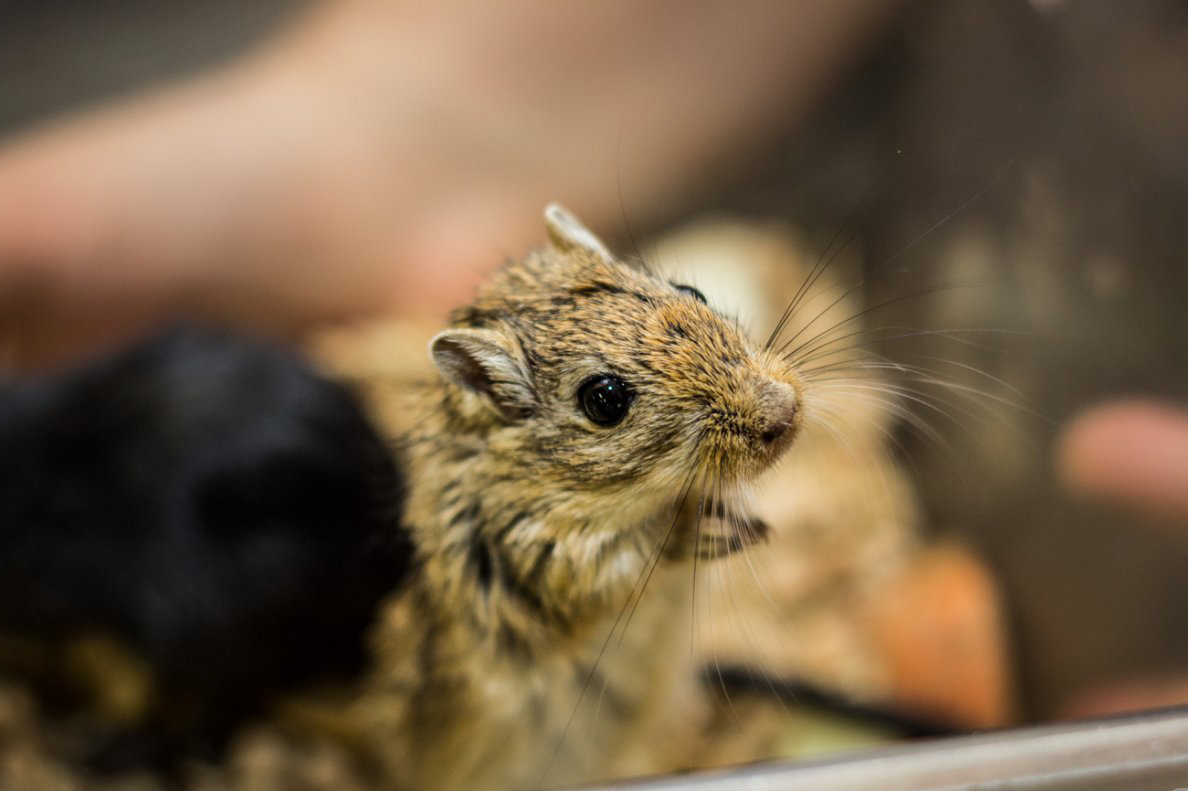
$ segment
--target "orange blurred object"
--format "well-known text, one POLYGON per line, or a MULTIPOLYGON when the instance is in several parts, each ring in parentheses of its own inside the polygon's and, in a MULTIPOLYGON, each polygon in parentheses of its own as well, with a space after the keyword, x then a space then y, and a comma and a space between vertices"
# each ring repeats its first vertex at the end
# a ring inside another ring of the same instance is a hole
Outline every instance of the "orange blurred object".
POLYGON ((1015 697, 1003 611, 998 591, 990 573, 973 553, 957 545, 947 544, 924 550, 918 558, 888 582, 882 594, 871 597, 866 615, 873 638, 886 660, 895 704, 920 715, 971 728, 1001 727, 1016 720, 1015 697))

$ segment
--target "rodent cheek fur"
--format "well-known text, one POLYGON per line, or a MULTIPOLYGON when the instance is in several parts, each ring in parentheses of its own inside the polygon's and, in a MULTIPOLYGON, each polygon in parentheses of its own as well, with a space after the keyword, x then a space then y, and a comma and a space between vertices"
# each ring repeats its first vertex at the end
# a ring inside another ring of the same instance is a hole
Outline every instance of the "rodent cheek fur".
POLYGON ((679 497, 686 486, 699 487, 749 477, 766 468, 789 445, 801 422, 800 386, 794 369, 779 357, 754 348, 732 324, 702 304, 683 296, 666 294, 666 283, 643 312, 635 296, 612 294, 593 298, 587 312, 599 319, 575 323, 568 332, 539 333, 529 357, 537 360, 533 375, 538 411, 514 429, 542 475, 563 480, 575 490, 596 489, 606 496, 620 489, 672 498, 679 497), (604 372, 623 377, 634 397, 626 418, 612 426, 597 426, 581 412, 578 395, 582 383, 604 372))
POLYGON ((787 447, 799 429, 801 418, 801 391, 796 369, 779 356, 753 346, 737 327, 704 305, 689 300, 673 300, 660 307, 649 317, 645 347, 655 356, 650 365, 663 373, 655 394, 659 422, 680 421, 696 436, 695 444, 681 449, 686 455, 685 467, 692 464, 707 482, 727 484, 750 478, 767 468, 787 447))

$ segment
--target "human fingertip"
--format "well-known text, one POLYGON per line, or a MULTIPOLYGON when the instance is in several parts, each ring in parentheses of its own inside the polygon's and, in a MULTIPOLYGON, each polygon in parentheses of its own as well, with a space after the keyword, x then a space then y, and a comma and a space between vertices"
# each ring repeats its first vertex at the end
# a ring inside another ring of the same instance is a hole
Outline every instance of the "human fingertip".
POLYGON ((1088 409, 1073 419, 1062 432, 1056 443, 1055 463, 1058 477, 1063 486, 1075 496, 1133 507, 1163 516, 1188 519, 1188 411, 1181 407, 1152 400, 1131 399, 1108 403, 1088 409))

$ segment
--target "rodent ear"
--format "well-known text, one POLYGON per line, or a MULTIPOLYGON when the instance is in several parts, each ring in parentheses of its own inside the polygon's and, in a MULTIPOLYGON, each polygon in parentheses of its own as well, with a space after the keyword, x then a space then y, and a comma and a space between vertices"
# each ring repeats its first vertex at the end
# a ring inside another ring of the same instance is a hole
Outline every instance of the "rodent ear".
POLYGON ((567 210, 556 203, 551 203, 543 210, 547 231, 551 245, 557 252, 566 253, 576 249, 581 249, 593 254, 603 261, 614 262, 614 257, 602 242, 575 217, 567 210))
POLYGON ((450 329, 438 333, 430 342, 429 349, 436 366, 446 379, 481 396, 496 413, 510 422, 525 418, 535 410, 536 400, 530 377, 515 342, 494 331, 479 329, 450 329))

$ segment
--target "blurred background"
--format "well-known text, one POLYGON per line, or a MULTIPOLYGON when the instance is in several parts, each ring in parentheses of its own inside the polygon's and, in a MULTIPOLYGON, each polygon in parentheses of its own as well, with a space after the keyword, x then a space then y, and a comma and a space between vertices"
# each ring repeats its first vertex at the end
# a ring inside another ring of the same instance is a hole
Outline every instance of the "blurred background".
POLYGON ((307 4, 282 0, 247 3, 205 2, 165 5, 149 2, 104 2, 87 4, 56 0, 44 3, 13 0, 0 6, 0 60, 6 76, 0 85, 0 126, 7 134, 70 111, 114 99, 172 78, 190 75, 243 52, 272 33, 307 4))
MULTIPOLYGON (((896 443, 921 492, 926 530, 938 536, 957 536, 984 559, 1003 597, 1022 721, 1045 721, 1095 707, 1089 699, 1119 682, 1171 681, 1156 699, 1122 695, 1120 703, 1188 702, 1188 530, 1168 530, 1133 514, 1077 502, 1061 491, 1053 470, 1053 443, 1065 421, 1103 398, 1142 395, 1188 404, 1188 54, 1188 6, 1176 0, 1029 0, 905 1, 805 112, 768 126, 724 167, 641 205, 632 199, 632 161, 618 178, 628 211, 606 233, 621 250, 634 244, 645 253, 654 234, 708 212, 784 221, 800 230, 808 249, 824 250, 840 229, 866 268, 865 300, 880 307, 872 324, 928 330, 994 329, 971 344, 929 334, 886 342, 888 358, 943 369, 949 379, 1011 403, 943 417, 921 410, 944 442, 902 425, 896 443)), ((165 4, 136 0, 0 2, 0 135, 12 136, 57 117, 200 71, 254 47, 307 7, 304 2, 202 0, 165 4)))

